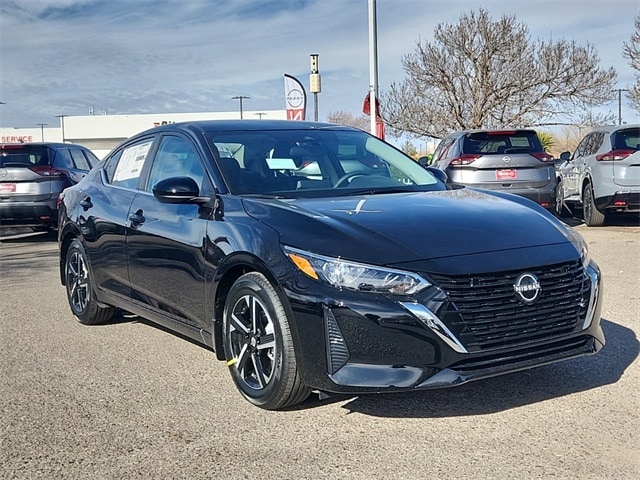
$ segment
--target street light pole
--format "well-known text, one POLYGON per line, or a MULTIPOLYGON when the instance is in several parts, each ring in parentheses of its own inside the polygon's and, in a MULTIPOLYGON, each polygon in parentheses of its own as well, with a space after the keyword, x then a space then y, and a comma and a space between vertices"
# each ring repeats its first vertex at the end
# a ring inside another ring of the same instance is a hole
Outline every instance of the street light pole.
POLYGON ((248 99, 251 97, 247 96, 240 95, 238 96, 233 96, 232 99, 237 100, 235 99, 239 100, 240 110, 240 119, 243 119, 243 99, 248 99))
POLYGON ((44 142, 44 126, 49 124, 45 123, 37 123, 41 128, 41 141, 44 142))
POLYGON ((370 132, 372 135, 376 135, 377 108, 378 80, 377 53, 377 25, 376 2, 375 0, 369 0, 369 57, 370 79, 369 103, 370 107, 370 132))
POLYGON ((62 137, 62 143, 65 143, 64 121, 64 118, 69 115, 61 114, 60 115, 56 115, 57 118, 60 118, 61 129, 62 137))
POLYGON ((613 91, 618 93, 618 125, 621 125, 622 123, 621 101, 621 95, 623 91, 628 93, 629 89, 624 89, 618 88, 620 89, 614 89, 613 91))

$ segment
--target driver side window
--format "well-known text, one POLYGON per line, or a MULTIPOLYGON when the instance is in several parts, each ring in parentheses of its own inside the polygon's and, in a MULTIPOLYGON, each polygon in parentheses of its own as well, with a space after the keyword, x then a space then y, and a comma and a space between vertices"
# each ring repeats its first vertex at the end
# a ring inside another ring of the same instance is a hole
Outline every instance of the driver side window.
POLYGON ((151 170, 146 190, 151 192, 156 184, 162 180, 173 177, 189 177, 195 180, 201 191, 204 175, 204 169, 197 154, 191 145, 185 139, 175 136, 165 136, 162 139, 154 160, 151 170))

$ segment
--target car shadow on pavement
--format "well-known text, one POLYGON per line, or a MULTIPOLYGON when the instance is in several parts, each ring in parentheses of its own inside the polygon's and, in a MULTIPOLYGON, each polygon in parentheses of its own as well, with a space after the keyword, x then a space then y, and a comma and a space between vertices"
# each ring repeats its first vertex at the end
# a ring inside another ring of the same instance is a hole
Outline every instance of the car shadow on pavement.
POLYGON ((4 232, 0 233, 0 242, 8 244, 23 243, 32 243, 55 242, 57 241, 57 231, 34 232, 30 231, 22 233, 4 232))
MULTIPOLYGON (((605 220, 604 226, 618 226, 622 227, 627 226, 636 227, 640 226, 640 215, 626 214, 608 214, 605 220)), ((584 221, 582 217, 582 213, 580 211, 574 212, 573 216, 566 216, 559 219, 571 227, 583 225, 584 221)))
POLYGON ((341 396, 324 400, 313 398, 300 406, 308 408, 338 401, 347 401, 342 407, 350 412, 382 417, 401 418, 437 418, 491 414, 613 384, 619 381, 625 371, 640 354, 640 343, 631 329, 603 319, 602 324, 607 343, 603 349, 595 355, 565 361, 510 374, 469 383, 458 387, 402 393, 371 394, 354 397, 341 396))

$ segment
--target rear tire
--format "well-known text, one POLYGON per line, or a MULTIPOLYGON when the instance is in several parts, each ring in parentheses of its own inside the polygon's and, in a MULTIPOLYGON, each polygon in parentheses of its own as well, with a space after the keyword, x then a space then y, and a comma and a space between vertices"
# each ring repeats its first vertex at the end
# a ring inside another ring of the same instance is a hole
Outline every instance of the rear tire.
POLYGON ((241 394, 250 402, 259 407, 270 410, 286 408, 304 401, 311 393, 310 388, 302 384, 298 370, 294 346, 289 325, 290 321, 279 297, 273 286, 261 273, 251 272, 240 277, 230 289, 224 308, 223 323, 225 357, 233 380, 241 394))
POLYGON ((605 214, 599 211, 596 206, 594 197, 593 190, 590 184, 585 184, 583 191, 583 213, 585 224, 590 227, 603 225, 605 218, 605 214))
POLYGON ((87 325, 93 325, 105 323, 111 318, 115 309, 110 306, 106 307, 102 306, 98 303, 94 292, 93 279, 90 271, 86 253, 80 241, 74 238, 68 250, 65 261, 65 283, 69 305, 73 313, 80 323, 87 325))

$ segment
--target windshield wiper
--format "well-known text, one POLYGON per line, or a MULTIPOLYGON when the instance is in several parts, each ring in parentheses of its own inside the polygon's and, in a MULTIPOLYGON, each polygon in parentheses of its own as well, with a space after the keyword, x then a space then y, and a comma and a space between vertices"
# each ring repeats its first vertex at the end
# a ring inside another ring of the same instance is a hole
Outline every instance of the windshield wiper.
POLYGON ((395 186, 391 187, 374 187, 354 189, 345 190, 340 196, 353 196, 369 194, 372 195, 380 194, 397 193, 406 193, 410 192, 423 191, 421 190, 417 190, 415 186, 395 186))

